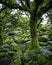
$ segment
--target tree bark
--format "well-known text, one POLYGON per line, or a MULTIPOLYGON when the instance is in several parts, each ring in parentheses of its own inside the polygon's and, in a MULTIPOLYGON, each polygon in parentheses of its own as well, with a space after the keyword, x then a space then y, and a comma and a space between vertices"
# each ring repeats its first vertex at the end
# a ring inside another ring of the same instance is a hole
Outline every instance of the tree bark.
POLYGON ((35 17, 34 14, 31 14, 30 21, 30 28, 31 38, 31 42, 30 49, 35 49, 33 48, 37 49, 39 46, 39 44, 37 34, 37 27, 38 17, 35 17))

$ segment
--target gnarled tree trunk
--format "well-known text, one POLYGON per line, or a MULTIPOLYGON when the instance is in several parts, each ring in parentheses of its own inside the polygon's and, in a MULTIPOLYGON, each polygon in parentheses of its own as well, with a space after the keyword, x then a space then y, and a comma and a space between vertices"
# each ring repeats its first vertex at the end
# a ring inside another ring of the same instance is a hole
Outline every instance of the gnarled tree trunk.
POLYGON ((30 49, 36 49, 40 46, 39 45, 37 34, 37 27, 38 17, 35 17, 34 14, 31 14, 30 23, 30 28, 31 38, 31 42, 30 49))

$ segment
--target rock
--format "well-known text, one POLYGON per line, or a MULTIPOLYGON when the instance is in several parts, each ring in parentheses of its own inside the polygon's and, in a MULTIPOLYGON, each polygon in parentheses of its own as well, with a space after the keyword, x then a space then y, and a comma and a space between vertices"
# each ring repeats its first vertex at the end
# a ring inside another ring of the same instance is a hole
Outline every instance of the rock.
POLYGON ((0 59, 0 65, 10 65, 10 61, 11 62, 9 59, 5 59, 4 58, 0 59))

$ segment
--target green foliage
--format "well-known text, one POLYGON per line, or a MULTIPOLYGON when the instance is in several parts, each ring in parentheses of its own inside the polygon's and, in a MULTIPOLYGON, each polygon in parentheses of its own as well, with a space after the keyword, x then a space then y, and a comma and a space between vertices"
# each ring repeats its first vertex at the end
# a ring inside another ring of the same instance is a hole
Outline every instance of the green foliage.
MULTIPOLYGON (((42 20, 43 19, 38 16, 38 22, 36 20, 38 26, 38 23, 40 25, 38 27, 37 25, 37 33, 38 35, 36 39, 38 38, 39 39, 32 42, 36 43, 32 46, 37 45, 38 47, 40 46, 36 44, 40 44, 41 48, 39 51, 39 47, 37 50, 37 46, 34 50, 34 47, 32 50, 28 48, 32 45, 29 44, 32 44, 31 39, 30 30, 30 26, 29 22, 30 24, 30 19, 27 17, 23 17, 22 13, 23 15, 22 11, 18 10, 17 11, 15 14, 12 14, 10 9, 8 8, 6 8, 2 13, 1 11, 0 18, 0 36, 1 34, 0 39, 0 44, 1 45, 0 48, 1 53, 0 51, 0 57, 7 57, 9 59, 10 57, 11 61, 11 65, 24 65, 22 64, 27 65, 51 65, 52 63, 52 59, 49 58, 52 57, 52 47, 51 49, 52 45, 52 24, 50 23, 45 24, 47 25, 43 25, 41 24, 42 20), (2 42, 4 44, 1 44, 2 42)), ((37 8, 33 5, 36 5, 36 3, 32 2, 30 2, 30 9, 31 13, 34 9, 35 8, 37 8)), ((15 3, 14 1, 16 0, 6 0, 7 2, 8 3, 12 3, 10 4, 14 6, 16 4, 15 3), (14 5, 12 4, 13 2, 14 4, 14 5)), ((44 2, 42 6, 43 7, 46 6, 47 2, 48 4, 47 0, 46 1, 44 0, 45 1, 45 5, 44 2)), ((39 10, 41 7, 40 6, 37 7, 40 7, 38 10, 39 12, 39 10)), ((36 12, 35 12, 37 15, 38 11, 37 14, 36 12)), ((51 16, 49 17, 51 18, 51 16)), ((51 20, 52 20, 52 19, 49 19, 51 20)), ((25 3, 25 0, 24 1, 25 3)), ((36 16, 35 17, 36 19, 36 16)))
POLYGON ((12 65, 21 65, 21 62, 22 54, 21 50, 18 50, 13 57, 11 64, 12 65))

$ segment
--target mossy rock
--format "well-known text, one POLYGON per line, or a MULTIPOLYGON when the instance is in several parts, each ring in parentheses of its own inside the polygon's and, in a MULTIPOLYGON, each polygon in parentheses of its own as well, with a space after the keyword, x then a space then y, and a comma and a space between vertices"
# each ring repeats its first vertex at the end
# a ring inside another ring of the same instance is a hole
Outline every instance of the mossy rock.
POLYGON ((0 65, 10 65, 11 60, 6 58, 0 58, 0 65))

